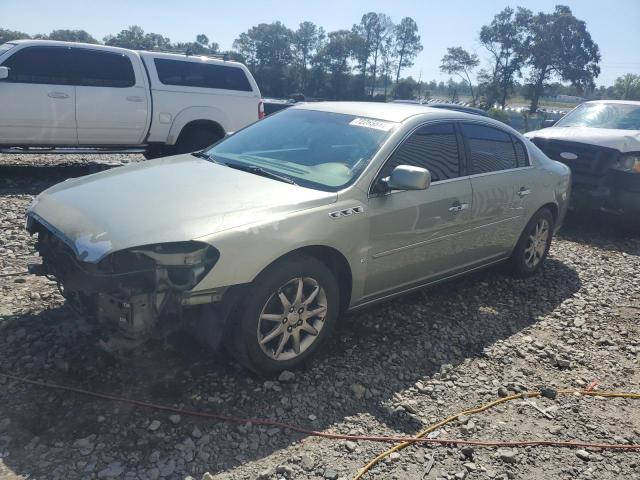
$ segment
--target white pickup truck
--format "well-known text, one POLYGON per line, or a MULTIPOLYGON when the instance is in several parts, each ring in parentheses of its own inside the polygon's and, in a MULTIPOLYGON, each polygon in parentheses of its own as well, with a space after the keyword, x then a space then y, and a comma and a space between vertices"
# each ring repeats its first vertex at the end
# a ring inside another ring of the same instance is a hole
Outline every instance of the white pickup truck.
POLYGON ((39 40, 20 40, 0 45, 0 152, 55 151, 142 151, 147 158, 193 151, 210 145, 228 133, 235 131, 261 118, 265 113, 258 86, 248 69, 243 64, 214 58, 167 53, 137 51, 98 45, 39 40))

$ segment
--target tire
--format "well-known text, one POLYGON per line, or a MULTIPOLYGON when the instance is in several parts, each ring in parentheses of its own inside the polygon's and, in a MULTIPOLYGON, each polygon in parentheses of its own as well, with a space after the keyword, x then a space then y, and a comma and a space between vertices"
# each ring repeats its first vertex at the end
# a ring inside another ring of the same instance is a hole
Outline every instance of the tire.
POLYGON ((203 125, 193 125, 187 127, 181 132, 177 141, 174 147, 175 151, 175 154, 183 154, 192 152, 203 149, 215 143, 224 136, 214 127, 203 125))
POLYGON ((145 159, 150 160, 167 156, 173 155, 175 154, 174 150, 174 146, 168 145, 154 145, 147 148, 143 155, 145 159))
POLYGON ((514 250, 510 259, 510 265, 512 273, 517 277, 525 278, 535 274, 542 266, 548 254, 552 239, 554 224, 554 217, 551 211, 547 208, 543 208, 534 214, 524 229, 514 250))
POLYGON ((272 376, 284 370, 299 369, 316 353, 330 335, 337 321, 340 305, 338 283, 329 268, 317 259, 304 255, 297 255, 279 260, 258 276, 246 291, 244 298, 239 299, 238 308, 227 324, 227 349, 245 367, 263 376, 272 376), (302 294, 297 293, 302 279, 302 294))

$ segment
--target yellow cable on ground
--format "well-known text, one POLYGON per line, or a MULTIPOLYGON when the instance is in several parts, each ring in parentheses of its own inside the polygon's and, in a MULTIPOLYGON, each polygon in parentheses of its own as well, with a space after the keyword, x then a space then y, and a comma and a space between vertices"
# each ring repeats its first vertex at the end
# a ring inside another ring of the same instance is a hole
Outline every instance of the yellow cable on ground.
MULTIPOLYGON (((413 437, 417 439, 421 438, 464 415, 469 415, 479 413, 509 401, 522 398, 533 398, 542 396, 542 392, 525 392, 512 395, 498 399, 475 408, 469 409, 447 418, 421 431, 413 437)), ((595 396, 610 398, 627 398, 640 399, 640 393, 612 392, 601 392, 589 390, 561 390, 556 393, 562 395, 572 395, 595 396)), ((378 463, 392 453, 401 450, 414 443, 408 441, 400 443, 378 455, 357 472, 352 480, 361 480, 365 474, 378 463)))

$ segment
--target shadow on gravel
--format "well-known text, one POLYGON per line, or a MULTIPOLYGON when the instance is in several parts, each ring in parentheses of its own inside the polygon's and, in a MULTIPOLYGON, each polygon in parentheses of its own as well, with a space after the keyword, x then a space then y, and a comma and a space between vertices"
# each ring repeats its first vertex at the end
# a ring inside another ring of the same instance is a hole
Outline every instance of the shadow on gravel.
POLYGON ((570 212, 566 219, 562 228, 559 233, 560 238, 575 242, 593 245, 606 250, 620 251, 631 255, 640 256, 640 225, 634 227, 630 224, 620 219, 596 212, 590 214, 575 212, 570 212))
MULTIPOLYGON (((353 415, 368 414, 401 433, 415 433, 421 425, 396 403, 395 395, 423 380, 437 378, 445 367, 483 356, 483 349, 532 325, 578 291, 581 283, 575 270, 554 259, 549 259, 541 274, 526 280, 511 279, 496 269, 485 271, 395 300, 344 318, 332 341, 316 361, 290 383, 267 382, 253 376, 232 363, 218 360, 188 337, 179 335, 170 338, 168 344, 151 343, 116 359, 97 352, 86 335, 74 327, 70 312, 65 307, 7 319, 0 327, 0 370, 16 374, 116 395, 200 410, 249 417, 268 417, 317 429, 327 429, 353 415)), ((67 463, 97 461, 96 472, 117 458, 130 472, 156 466, 158 450, 163 458, 182 454, 176 450, 195 427, 211 437, 205 451, 214 453, 209 457, 198 457, 181 468, 195 476, 207 470, 214 474, 263 457, 304 438, 301 434, 270 433, 254 428, 244 432, 244 427, 184 417, 178 426, 171 423, 165 413, 9 382, 0 386, 0 418, 10 418, 8 426, 0 423, 0 438, 10 437, 7 449, 12 453, 2 461, 18 475, 50 476, 56 458, 65 457, 67 463), (72 443, 91 434, 98 435, 100 451, 79 455, 72 443), (163 424, 157 432, 150 432, 149 423, 156 418, 163 424)), ((81 477, 85 467, 74 467, 81 477)))

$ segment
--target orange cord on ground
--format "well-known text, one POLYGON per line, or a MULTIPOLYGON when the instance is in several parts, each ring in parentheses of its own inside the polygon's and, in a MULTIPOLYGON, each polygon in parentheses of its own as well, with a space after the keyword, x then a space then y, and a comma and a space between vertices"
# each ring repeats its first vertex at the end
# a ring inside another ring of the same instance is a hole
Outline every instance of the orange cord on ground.
MULTIPOLYGON (((359 471, 354 480, 360 479, 377 463, 390 454, 412 444, 465 445, 481 447, 509 447, 542 446, 576 448, 593 448, 617 450, 640 450, 640 444, 625 445, 543 440, 497 441, 423 438, 429 433, 456 419, 461 415, 468 415, 481 412, 500 404, 514 399, 541 396, 541 392, 526 392, 502 398, 473 409, 466 410, 450 417, 422 431, 413 437, 396 436, 354 435, 331 433, 312 430, 295 425, 266 419, 244 418, 234 416, 188 410, 90 391, 78 388, 29 379, 0 372, 0 376, 14 381, 46 388, 69 392, 104 400, 125 403, 141 407, 184 415, 236 423, 278 427, 307 435, 331 439, 393 443, 399 444, 379 455, 359 471)), ((640 393, 612 392, 599 392, 591 390, 560 390, 558 394, 640 399, 640 393)))
MULTIPOLYGON (((365 474, 378 463, 392 453, 403 449, 432 432, 457 419, 463 415, 469 415, 479 413, 494 407, 500 404, 516 399, 538 397, 542 396, 542 392, 525 392, 501 398, 475 408, 469 409, 447 418, 421 431, 410 441, 406 441, 388 449, 377 456, 365 465, 353 478, 353 480, 361 480, 365 474)), ((597 381, 592 381, 585 390, 561 390, 556 393, 559 395, 571 395, 596 396, 610 398, 627 398, 640 399, 640 394, 636 393, 616 392, 599 392, 593 390, 597 385, 597 381)), ((574 447, 577 442, 541 441, 543 442, 531 441, 520 441, 516 442, 509 442, 513 446, 519 447, 535 445, 540 447, 541 445, 566 447, 568 442, 574 447)), ((496 446, 494 442, 477 442, 482 446, 496 446)), ((463 444, 457 441, 450 444, 463 444)), ((597 447, 592 443, 592 448, 603 448, 597 447)), ((634 445, 632 449, 637 449, 638 445, 634 445)), ((616 445, 616 448, 621 447, 626 445, 616 445)), ((583 448, 590 448, 586 446, 583 448)))

